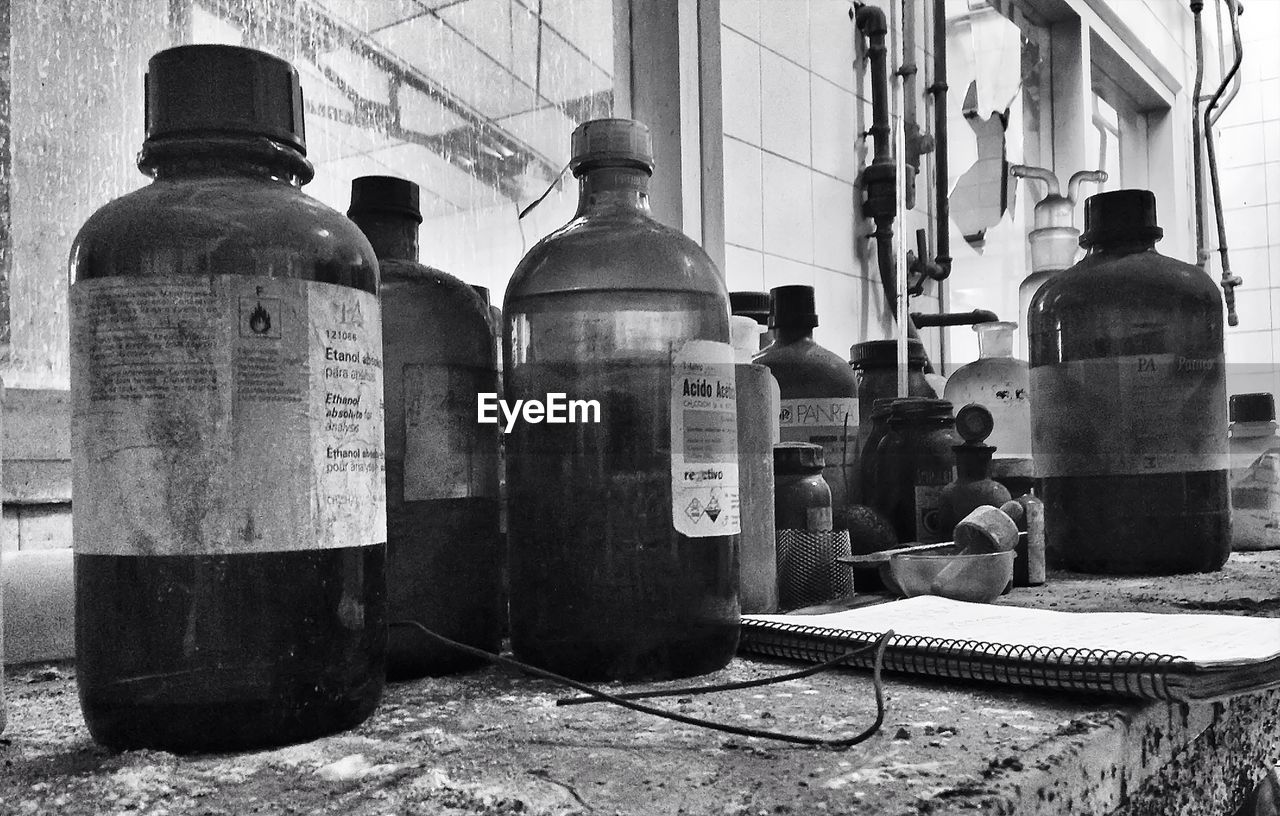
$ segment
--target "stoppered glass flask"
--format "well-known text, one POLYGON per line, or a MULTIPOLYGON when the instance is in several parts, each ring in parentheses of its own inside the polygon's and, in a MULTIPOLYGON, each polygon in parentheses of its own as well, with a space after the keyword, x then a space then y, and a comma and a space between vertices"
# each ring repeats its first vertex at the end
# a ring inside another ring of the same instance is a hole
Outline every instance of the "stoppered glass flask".
POLYGON ((1227 560, 1231 544, 1222 294, 1204 270, 1157 253, 1153 245, 1164 235, 1157 222, 1155 196, 1147 190, 1119 190, 1089 197, 1081 243, 1089 252, 1078 264, 1046 281, 1032 299, 1029 312, 1032 451, 1036 475, 1042 479, 1048 562, 1083 572, 1150 575, 1215 571, 1227 560))
POLYGON ((355 224, 300 191, 314 171, 305 156, 302 95, 297 73, 285 60, 246 48, 203 45, 172 48, 151 57, 146 80, 146 138, 137 162, 153 183, 102 206, 82 227, 71 250, 71 352, 77 679, 84 718, 94 739, 113 747, 193 751, 234 750, 301 741, 357 725, 374 710, 383 689, 386 628, 381 335, 377 257, 355 224))
POLYGON ((739 624, 738 479, 735 391, 727 293, 710 259, 693 241, 651 218, 647 190, 654 163, 648 129, 636 121, 609 119, 586 122, 573 133, 571 167, 580 184, 579 208, 573 220, 538 243, 520 262, 508 288, 503 309, 506 399, 531 401, 548 409, 555 394, 568 402, 555 422, 539 409, 515 422, 506 439, 511 589, 510 620, 512 649, 519 659, 576 678, 627 680, 699 674, 723 667, 735 652, 739 624))

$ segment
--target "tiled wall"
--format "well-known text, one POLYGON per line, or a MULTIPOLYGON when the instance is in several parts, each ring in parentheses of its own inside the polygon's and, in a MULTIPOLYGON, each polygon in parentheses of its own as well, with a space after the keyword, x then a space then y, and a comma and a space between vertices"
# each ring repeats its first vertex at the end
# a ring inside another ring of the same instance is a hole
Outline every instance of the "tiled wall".
MULTIPOLYGON (((1227 330, 1228 388, 1233 393, 1252 391, 1280 392, 1280 283, 1280 2, 1256 2, 1247 4, 1245 14, 1240 18, 1244 57, 1240 92, 1218 122, 1219 167, 1231 269, 1244 279, 1244 286, 1235 290, 1240 325, 1227 330)), ((1206 243, 1211 250, 1217 247, 1216 228, 1210 218, 1206 243)), ((1219 256, 1214 252, 1211 270, 1216 278, 1220 275, 1219 256)))
MULTIPOLYGON (((858 174, 872 147, 863 134, 870 124, 870 84, 863 67, 860 37, 849 15, 852 3, 847 0, 721 0, 724 127, 726 278, 730 290, 759 290, 787 284, 810 284, 816 288, 820 323, 814 339, 843 357, 855 341, 889 338, 892 326, 875 262, 875 244, 865 239, 868 227, 860 217, 858 174)), ((926 223, 930 194, 922 180, 917 201, 919 213, 905 234, 926 223)), ((912 304, 913 311, 938 311, 936 290, 930 285, 927 296, 912 304)), ((937 339, 926 336, 936 354, 937 339)))

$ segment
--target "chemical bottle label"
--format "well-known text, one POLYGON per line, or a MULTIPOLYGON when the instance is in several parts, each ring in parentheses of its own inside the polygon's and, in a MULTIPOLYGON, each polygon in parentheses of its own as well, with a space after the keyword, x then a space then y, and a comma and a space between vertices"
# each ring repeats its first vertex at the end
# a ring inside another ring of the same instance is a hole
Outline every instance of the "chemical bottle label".
POLYGON ((76 282, 71 288, 72 328, 73 469, 76 500, 75 551, 86 554, 139 555, 240 554, 374 545, 386 541, 380 308, 376 295, 332 284, 273 278, 220 275, 188 278, 103 278, 76 282))
POLYGON ((803 442, 821 445, 824 449, 825 463, 828 468, 839 468, 844 464, 852 463, 858 457, 858 425, 859 411, 857 398, 819 398, 810 397, 799 399, 784 399, 780 401, 779 425, 780 429, 780 440, 784 442, 803 442))
POLYGON ((1225 370, 1223 355, 1193 358, 1172 353, 1086 359, 1038 366, 1031 368, 1032 439, 1035 474, 1040 477, 1137 475, 1222 470, 1228 469, 1225 370))
POLYGON ((936 543, 944 540, 941 519, 942 497, 946 482, 938 484, 917 484, 913 487, 915 511, 916 540, 923 544, 936 543))
POLYGON ((735 371, 732 347, 726 343, 691 339, 673 356, 671 397, 672 517, 676 531, 688 537, 705 537, 738 534, 740 530, 735 371))
POLYGON ((402 369, 404 432, 404 461, 403 502, 461 498, 496 498, 498 494, 498 437, 492 426, 478 425, 475 419, 477 394, 496 392, 496 372, 482 368, 453 365, 407 364, 402 369))

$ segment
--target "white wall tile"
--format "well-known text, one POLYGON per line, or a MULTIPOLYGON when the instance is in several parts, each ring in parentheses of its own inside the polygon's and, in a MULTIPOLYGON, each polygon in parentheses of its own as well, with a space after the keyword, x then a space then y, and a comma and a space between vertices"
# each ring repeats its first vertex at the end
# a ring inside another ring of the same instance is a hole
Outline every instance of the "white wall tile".
POLYGON ((759 291, 764 289, 763 256, 759 251, 726 243, 725 254, 725 274, 726 286, 729 291, 759 291))
POLYGON ((851 183, 857 179, 859 163, 859 139, 860 131, 857 119, 857 101, 852 92, 843 89, 819 77, 813 77, 811 88, 812 110, 812 165, 815 169, 851 183))
MULTIPOLYGON (((1270 264, 1270 250, 1265 247, 1246 249, 1234 249, 1229 247, 1229 257, 1233 272, 1244 279, 1246 289, 1255 296, 1258 291, 1265 290, 1275 285, 1280 285, 1280 281, 1273 282, 1270 264)), ((1209 272, 1215 280, 1220 279, 1221 272, 1220 253, 1213 252, 1209 272)), ((1237 299, 1246 290, 1242 288, 1237 290, 1237 299)))
POLYGON ((1223 128, 1241 124, 1245 124, 1259 120, 1259 113, 1262 109, 1261 84, 1254 84, 1242 83, 1240 90, 1233 102, 1229 105, 1220 118, 1219 123, 1223 128))
POLYGON ((810 264, 813 259, 812 174, 811 169, 765 152, 763 159, 763 247, 766 252, 810 264))
POLYGON ((815 274, 815 290, 820 325, 815 329, 814 338, 819 344, 846 359, 851 345, 863 339, 863 327, 860 321, 862 290, 867 284, 860 279, 828 270, 818 269, 815 274))
POLYGON ((723 126, 725 134, 734 136, 755 145, 761 145, 761 77, 760 68, 761 48, 757 43, 724 27, 722 31, 722 66, 723 126))
POLYGON ((791 260, 766 253, 763 257, 763 266, 764 286, 766 290, 785 285, 815 285, 816 270, 812 265, 791 260))
POLYGON ((1264 168, 1264 172, 1268 197, 1270 201, 1280 201, 1280 160, 1275 161, 1269 161, 1264 168))
MULTIPOLYGON (((1227 327, 1228 333, 1237 332, 1260 332, 1269 333, 1273 325, 1273 295, 1275 290, 1266 287, 1267 275, 1257 275, 1250 279, 1256 282, 1254 287, 1236 289, 1235 305, 1239 323, 1237 327, 1227 327)), ((1248 270, 1242 265, 1237 268, 1243 278, 1248 270)), ((1233 253, 1233 269, 1237 269, 1233 253)), ((1228 356, 1228 362, 1235 362, 1234 358, 1228 356)), ((1221 277, 1215 276, 1215 284, 1221 277)))
POLYGON ((1280 122, 1268 122, 1263 125, 1263 131, 1262 150, 1266 161, 1280 161, 1280 122))
POLYGON ((855 38, 859 35, 849 14, 852 4, 846 0, 810 0, 809 31, 811 70, 842 88, 852 91, 854 87, 855 38))
POLYGON ((857 274, 858 269, 854 254, 854 189, 851 184, 819 173, 813 173, 813 256, 815 265, 849 275, 857 274))
POLYGON ((1226 358, 1228 367, 1242 366, 1268 366, 1273 364, 1275 351, 1272 332, 1268 330, 1251 330, 1247 331, 1229 330, 1226 336, 1226 358))
POLYGON ((760 0, 721 0, 720 9, 720 16, 722 24, 753 40, 759 41, 760 31, 760 0))
POLYGON ((761 57, 761 115, 762 125, 761 144, 764 148, 807 165, 811 160, 810 134, 811 130, 810 85, 811 73, 765 49, 761 57))
POLYGON ((809 0, 760 0, 760 40, 762 44, 804 67, 808 67, 810 62, 809 45, 809 0))
MULTIPOLYGON (((1267 210, 1266 206, 1254 206, 1246 208, 1235 209, 1226 214, 1225 218, 1229 247, 1244 249, 1255 247, 1264 247, 1268 245, 1268 233, 1267 210)), ((1217 241, 1213 239, 1214 229, 1211 219, 1206 225, 1206 244, 1217 241)))
POLYGON ((1265 161, 1263 149, 1264 129, 1262 121, 1221 129, 1215 129, 1215 145, 1219 168, 1222 169, 1254 165, 1265 161))
POLYGON ((1220 169, 1219 174, 1221 197, 1223 208, 1230 209, 1267 204, 1266 176, 1258 167, 1240 167, 1242 168, 1220 169))
POLYGON ((1280 78, 1275 78, 1262 81, 1259 85, 1262 103, 1261 107, 1264 121, 1280 120, 1280 78))
POLYGON ((725 240, 747 248, 760 250, 763 246, 762 203, 764 199, 762 183, 762 153, 760 149, 731 138, 726 138, 724 142, 725 192, 725 240))

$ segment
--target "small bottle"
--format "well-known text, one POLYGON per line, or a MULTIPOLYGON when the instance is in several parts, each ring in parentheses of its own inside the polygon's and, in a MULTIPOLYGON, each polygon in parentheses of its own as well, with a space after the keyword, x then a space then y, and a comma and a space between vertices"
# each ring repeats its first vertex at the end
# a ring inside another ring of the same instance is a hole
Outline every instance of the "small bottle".
MULTIPOLYGON (((861 454, 868 446, 868 440, 872 433, 871 416, 873 405, 882 400, 892 400, 898 396, 897 370, 897 340, 875 340, 853 344, 850 349, 850 366, 856 374, 859 415, 859 434, 856 445, 859 454, 850 470, 850 500, 868 503, 861 486, 862 475, 867 469, 861 454)), ((939 394, 929 382, 924 372, 928 359, 923 342, 911 337, 908 341, 908 397, 938 398, 939 394)), ((868 465, 873 471, 874 463, 869 461, 868 465)))
POLYGON ((1075 206, 1081 184, 1087 181, 1103 185, 1109 176, 1105 171, 1078 171, 1068 180, 1068 192, 1066 196, 1060 195, 1058 178, 1051 170, 1023 165, 1013 165, 1009 169, 1012 176, 1043 182, 1046 188, 1046 196, 1037 203, 1034 210, 1034 227, 1028 235, 1031 259, 1031 271, 1020 285, 1018 322, 1025 323, 1032 298, 1044 282, 1057 273, 1074 265, 1079 254, 1079 230, 1074 227, 1075 206))
POLYGON ((761 326, 750 317, 732 316, 730 320, 735 356, 735 361, 741 525, 740 546, 740 602, 743 613, 771 613, 778 609, 778 579, 776 555, 773 446, 778 442, 779 388, 768 367, 751 363, 751 356, 756 353, 761 326))
POLYGON ((994 446, 984 444, 994 425, 991 413, 980 404, 970 403, 960 408, 955 414, 955 428, 965 442, 954 446, 956 479, 943 488, 941 499, 940 536, 945 541, 952 537, 956 524, 978 507, 988 505, 998 508, 1011 499, 1009 490, 990 476, 992 456, 997 450, 994 446))
POLYGON ((764 328, 758 339, 758 349, 762 350, 772 343, 775 338, 774 331, 769 328, 770 300, 770 292, 756 291, 737 291, 729 293, 731 315, 750 317, 764 328))
POLYGON ((770 327, 776 331, 776 339, 755 358, 755 362, 768 366, 778 381, 781 393, 780 432, 782 441, 797 441, 823 445, 826 465, 824 476, 831 489, 834 507, 843 507, 848 501, 847 470, 856 464, 859 419, 857 379, 846 361, 813 341, 813 330, 818 324, 813 286, 779 286, 771 290, 770 327))
POLYGON ((1227 561, 1231 542, 1222 292, 1203 269, 1157 254, 1153 245, 1164 233, 1157 224, 1155 195, 1145 190, 1123 190, 1093 195, 1086 203, 1085 228, 1080 240, 1089 254, 1070 269, 1049 279, 1033 298, 1030 311, 1031 406, 1034 465, 1042 483, 1049 564, 1083 572, 1150 575, 1216 571, 1227 561))
POLYGON ((736 404, 727 292, 712 262, 697 243, 651 218, 647 186, 654 166, 649 129, 633 120, 609 119, 586 122, 573 132, 570 167, 581 183, 576 217, 533 247, 522 259, 508 287, 504 308, 507 399, 544 402, 553 394, 597 404, 597 411, 562 423, 517 421, 506 438, 511 586, 510 619, 512 651, 519 660, 582 680, 632 680, 694 675, 723 668, 735 653, 739 629, 739 539, 736 404))
POLYGON ((1229 401, 1229 443, 1232 514, 1232 549, 1237 550, 1259 550, 1280 549, 1280 438, 1277 434, 1274 398, 1270 393, 1232 394, 1229 401))
POLYGON ((238 750, 297 742, 356 726, 374 710, 383 689, 386 645, 386 520, 383 463, 382 346, 377 257, 357 226, 299 190, 314 172, 305 155, 301 86, 296 70, 278 57, 236 46, 194 45, 163 50, 150 59, 146 80, 146 137, 137 162, 153 183, 104 205, 83 226, 71 247, 71 372, 77 675, 82 711, 93 738, 113 748, 188 751, 238 750))
POLYGON ((900 542, 936 543, 945 540, 941 518, 943 488, 953 480, 955 463, 954 447, 956 443, 951 403, 945 400, 921 398, 901 398, 891 402, 887 433, 876 450, 876 487, 871 505, 891 522, 900 542))
MULTIPOLYGON (((413 620, 451 639, 494 653, 500 646, 502 550, 498 515, 498 426, 476 423, 477 399, 499 392, 490 313, 482 298, 460 279, 419 262, 419 185, 398 177, 367 176, 353 179, 348 215, 368 238, 379 260, 382 282, 384 387, 388 532, 387 575, 388 604, 392 621, 413 620)), ((428 641, 415 629, 397 625, 390 629, 386 675, 393 680, 445 674, 483 665, 486 661, 428 641)))
POLYGON ((955 405, 979 404, 990 413, 994 425, 988 441, 995 449, 990 469, 992 476, 1003 483, 1010 484, 1016 492, 1023 493, 1031 488, 1034 475, 1030 447, 1030 400, 1029 369, 1027 363, 1012 356, 1014 334, 1017 322, 988 322, 972 326, 978 336, 980 359, 961 367, 948 378, 943 397, 955 405))
POLYGON ((1015 549, 1013 580, 1013 587, 1041 586, 1046 582, 1046 546, 1043 502, 1033 492, 1013 499, 1021 508, 1019 527, 1020 533, 1019 542, 1015 549))
POLYGON ((852 592, 851 571, 836 559, 849 555, 848 530, 833 531, 831 491, 823 476, 825 463, 822 446, 807 443, 783 442, 773 448, 779 596, 779 608, 784 611, 832 600, 852 592))

